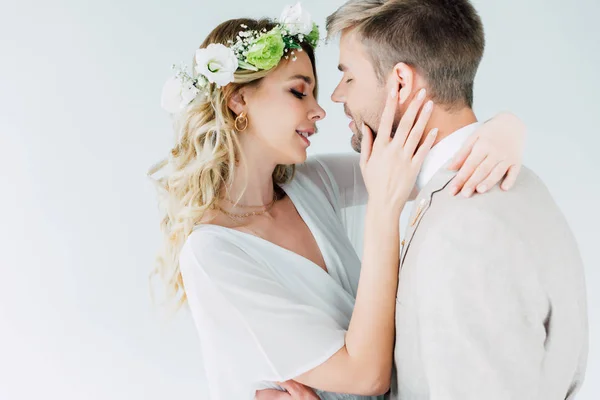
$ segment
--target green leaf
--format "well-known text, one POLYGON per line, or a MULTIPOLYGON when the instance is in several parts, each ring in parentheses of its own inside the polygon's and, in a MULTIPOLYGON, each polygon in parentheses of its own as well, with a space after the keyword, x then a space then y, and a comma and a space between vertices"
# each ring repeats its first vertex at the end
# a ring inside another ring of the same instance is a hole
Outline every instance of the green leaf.
POLYGON ((312 47, 316 47, 320 38, 320 33, 318 25, 315 23, 313 23, 313 28, 312 30, 306 38, 308 40, 312 47))
POLYGON ((255 66, 249 63, 244 61, 238 60, 238 67, 243 69, 255 71, 256 71, 260 70, 255 66))

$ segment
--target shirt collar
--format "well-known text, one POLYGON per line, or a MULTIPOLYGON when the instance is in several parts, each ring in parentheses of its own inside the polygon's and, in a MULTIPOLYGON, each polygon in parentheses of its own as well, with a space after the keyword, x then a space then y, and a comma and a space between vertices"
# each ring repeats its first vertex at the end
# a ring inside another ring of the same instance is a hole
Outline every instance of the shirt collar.
POLYGON ((477 129, 483 123, 475 122, 464 127, 452 133, 435 145, 430 151, 424 161, 420 172, 417 178, 417 188, 420 190, 427 184, 440 168, 442 168, 446 163, 452 159, 466 141, 477 129))

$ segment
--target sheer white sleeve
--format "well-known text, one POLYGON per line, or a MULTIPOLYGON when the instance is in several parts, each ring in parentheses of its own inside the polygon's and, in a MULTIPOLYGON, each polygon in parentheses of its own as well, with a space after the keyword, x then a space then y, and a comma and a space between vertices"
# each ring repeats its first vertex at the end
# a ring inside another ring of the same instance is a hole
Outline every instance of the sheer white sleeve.
POLYGON ((303 173, 323 191, 343 223, 349 238, 358 255, 362 256, 362 248, 364 229, 365 206, 368 199, 368 195, 359 164, 361 154, 353 153, 328 154, 313 156, 303 165, 299 167, 299 172, 303 173))
POLYGON ((286 381, 320 365, 344 346, 345 330, 332 318, 321 310, 304 303, 283 286, 257 261, 250 257, 244 250, 222 238, 194 232, 183 247, 180 257, 180 265, 189 306, 200 336, 209 384, 209 391, 213 399, 233 398, 238 399, 254 399, 254 390, 248 390, 258 381, 286 381))
POLYGON ((314 156, 308 159, 306 163, 300 168, 309 178, 323 190, 332 204, 336 207, 341 209, 366 204, 368 196, 359 165, 360 155, 353 153, 346 154, 330 154, 314 156))

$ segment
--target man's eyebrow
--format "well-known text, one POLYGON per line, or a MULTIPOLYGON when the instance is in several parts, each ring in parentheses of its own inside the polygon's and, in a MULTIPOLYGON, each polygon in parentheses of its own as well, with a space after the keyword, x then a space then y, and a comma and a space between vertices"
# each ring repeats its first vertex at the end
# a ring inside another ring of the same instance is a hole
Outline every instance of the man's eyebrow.
POLYGON ((298 79, 302 80, 308 84, 309 85, 313 84, 312 83, 312 79, 311 77, 299 74, 298 74, 289 78, 289 80, 293 80, 298 79))
POLYGON ((345 65, 340 63, 338 66, 338 70, 342 72, 343 72, 348 68, 345 65))

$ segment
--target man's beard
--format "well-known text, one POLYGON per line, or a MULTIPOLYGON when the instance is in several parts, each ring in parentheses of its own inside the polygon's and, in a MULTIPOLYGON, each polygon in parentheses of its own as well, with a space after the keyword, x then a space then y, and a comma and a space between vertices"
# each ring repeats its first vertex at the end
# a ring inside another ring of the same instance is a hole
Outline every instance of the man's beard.
POLYGON ((354 123, 354 127, 350 129, 353 133, 351 140, 351 146, 353 150, 359 153, 361 152, 362 134, 362 128, 363 120, 355 117, 350 111, 346 105, 344 105, 344 110, 346 115, 350 117, 354 123))
MULTIPOLYGON (((353 133, 351 140, 351 145, 354 150, 359 153, 361 152, 361 146, 363 137, 362 128, 363 123, 371 130, 374 141, 377 136, 377 129, 380 123, 380 115, 373 115, 367 112, 359 117, 355 116, 348 108, 347 106, 344 106, 344 111, 354 122, 354 128, 351 129, 353 133), (375 121, 373 123, 368 121, 375 121)), ((392 137, 396 130, 399 123, 399 117, 397 121, 393 122, 392 137)))
MULTIPOLYGON (((353 135, 351 139, 351 145, 354 150, 359 153, 361 152, 362 134, 362 127, 363 123, 372 131, 373 142, 376 138, 378 133, 377 130, 380 124, 381 116, 385 107, 386 96, 382 95, 379 107, 375 107, 374 110, 365 110, 363 109, 360 115, 354 113, 350 111, 346 104, 344 104, 344 111, 354 122, 353 135)), ((391 137, 394 136, 402 116, 402 113, 397 108, 391 132, 391 137)))
POLYGON ((359 126, 357 122, 353 118, 354 124, 354 129, 352 129, 353 133, 352 137, 351 138, 351 145, 354 151, 361 153, 362 133, 360 128, 359 130, 359 126))
MULTIPOLYGON (((353 135, 351 139, 351 146, 356 152, 361 153, 362 141, 363 138, 362 129, 360 129, 357 122, 353 119, 355 127, 352 131, 353 131, 353 135)), ((392 138, 394 137, 400 121, 394 121, 390 135, 392 138)), ((365 123, 367 127, 371 130, 373 141, 375 141, 378 133, 369 123, 365 123)), ((362 123, 361 121, 360 126, 362 128, 362 123)), ((379 125, 379 123, 376 124, 379 125)))

